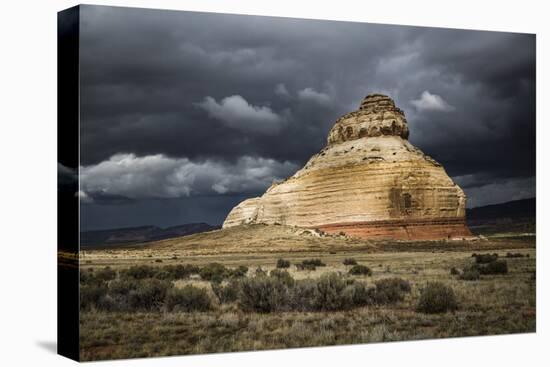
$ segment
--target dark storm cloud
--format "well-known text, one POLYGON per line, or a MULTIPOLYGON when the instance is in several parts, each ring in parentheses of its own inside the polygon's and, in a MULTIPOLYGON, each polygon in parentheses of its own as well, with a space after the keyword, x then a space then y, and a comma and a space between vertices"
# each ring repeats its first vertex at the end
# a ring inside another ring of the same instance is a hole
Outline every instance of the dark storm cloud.
MULTIPOLYGON (((244 156, 284 167, 299 167, 324 145, 328 130, 339 116, 355 109, 367 93, 380 92, 390 95, 405 112, 410 126, 412 143, 442 163, 452 177, 468 182, 467 194, 482 203, 503 199, 483 187, 505 192, 534 190, 535 158, 535 39, 533 35, 260 17, 84 6, 81 16, 81 164, 90 169, 109 163, 115 155, 133 155, 135 164, 148 157, 157 156, 180 163, 215 166, 240 167, 244 156)), ((170 186, 169 174, 163 171, 147 177, 161 195, 170 186)), ((269 171, 260 184, 246 187, 247 195, 261 192, 269 182, 269 171)), ((235 195, 243 183, 241 177, 234 177, 234 182, 225 182, 235 195)), ((114 193, 138 199, 135 192, 126 195, 119 179, 114 193)), ((97 175, 111 184, 116 179, 97 175)), ((209 191, 217 183, 207 179, 209 191)), ((274 175, 286 173, 276 169, 274 175)))
POLYGON ((381 52, 389 45, 380 36, 395 33, 395 44, 405 32, 394 27, 378 27, 367 32, 362 24, 333 23, 327 30, 326 23, 299 20, 192 13, 136 10, 117 8, 86 7, 83 12, 82 37, 82 164, 98 163, 119 152, 131 152, 140 155, 162 153, 179 157, 216 156, 235 160, 245 152, 278 159, 302 162, 322 145, 330 126, 338 116, 355 107, 369 89, 365 77, 375 57, 370 60, 364 56, 381 52), (285 127, 276 138, 251 131, 244 135, 241 129, 232 128, 196 105, 209 97, 218 102, 230 96, 239 96, 250 105, 282 113, 286 110, 293 111, 285 127), (292 98, 283 98, 275 93, 275 86, 283 84, 292 98), (323 96, 334 99, 318 103, 323 96), (335 71, 336 64, 342 71, 335 71), (336 88, 343 85, 354 87, 336 88))

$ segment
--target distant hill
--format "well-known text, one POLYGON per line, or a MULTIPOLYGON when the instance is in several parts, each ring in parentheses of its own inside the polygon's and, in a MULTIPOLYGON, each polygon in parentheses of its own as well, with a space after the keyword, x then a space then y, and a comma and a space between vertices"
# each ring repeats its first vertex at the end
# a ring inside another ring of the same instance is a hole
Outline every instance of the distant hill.
POLYGON ((468 226, 474 234, 481 234, 488 235, 500 233, 534 233, 536 230, 536 198, 525 199, 507 202, 499 204, 478 207, 466 210, 466 217, 468 226))
POLYGON ((507 202, 499 204, 478 207, 466 210, 466 215, 468 220, 490 220, 506 218, 514 219, 521 218, 534 218, 536 213, 536 199, 531 197, 530 199, 526 199, 507 202))
POLYGON ((80 232, 81 247, 85 248, 115 246, 125 244, 131 244, 148 242, 184 236, 219 229, 221 226, 213 226, 206 223, 191 223, 165 228, 154 226, 144 226, 91 231, 80 232))

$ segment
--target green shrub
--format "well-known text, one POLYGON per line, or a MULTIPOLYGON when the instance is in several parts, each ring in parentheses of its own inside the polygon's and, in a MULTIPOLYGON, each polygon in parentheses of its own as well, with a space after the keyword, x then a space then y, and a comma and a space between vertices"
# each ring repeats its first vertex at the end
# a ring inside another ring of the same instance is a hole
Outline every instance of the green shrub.
POLYGON ((90 285, 80 286, 80 310, 89 310, 93 308, 97 308, 97 306, 101 299, 104 298, 107 293, 107 287, 103 285, 91 284, 90 285))
POLYGON ((194 265, 187 265, 179 264, 177 265, 169 265, 162 267, 158 269, 154 276, 158 279, 169 280, 173 280, 184 279, 188 278, 192 274, 199 274, 200 268, 194 265))
POLYGON ((127 301, 127 298, 121 296, 117 296, 109 294, 107 294, 99 300, 96 305, 96 309, 103 311, 111 312, 118 311, 130 311, 127 301))
POLYGON ((345 260, 344 258, 343 264, 346 265, 357 265, 357 261, 355 259, 351 258, 346 258, 345 260))
POLYGON ((477 269, 478 270, 480 274, 488 275, 489 274, 504 274, 508 273, 508 269, 507 262, 504 260, 497 260, 499 261, 494 261, 485 265, 481 266, 478 266, 477 269))
POLYGON ((276 265, 277 268, 289 268, 291 264, 290 261, 282 259, 278 259, 276 265))
POLYGON ((86 285, 95 286, 99 286, 103 285, 104 281, 101 279, 95 276, 95 271, 94 273, 93 268, 91 268, 87 271, 81 270, 79 275, 80 279, 80 284, 81 286, 86 285))
MULTIPOLYGON (((341 275, 334 273, 325 274, 318 279, 312 279, 294 280, 287 271, 275 269, 271 271, 269 276, 264 276, 242 279, 232 290, 232 295, 236 293, 239 307, 245 311, 262 312, 262 313, 282 311, 333 311, 346 310, 356 307, 366 306, 374 303, 373 294, 373 289, 368 289, 363 282, 356 282, 352 279, 347 279, 341 275)), ((213 285, 214 292, 223 304, 226 287, 233 287, 228 284, 224 287, 213 285)))
POLYGON ((230 275, 230 271, 223 265, 219 263, 211 263, 201 268, 199 273, 202 279, 209 281, 214 282, 220 283, 222 281, 230 275))
POLYGON ((167 292, 173 287, 172 282, 155 279, 145 279, 140 281, 136 288, 129 291, 127 294, 128 305, 131 310, 146 311, 154 311, 159 309, 164 302, 167 292))
POLYGON ((304 270, 314 271, 316 270, 316 266, 312 264, 304 264, 300 263, 295 265, 298 271, 304 270))
POLYGON ((107 296, 98 304, 98 308, 108 311, 125 311, 129 312, 138 311, 154 311, 159 310, 163 302, 167 290, 173 286, 170 281, 154 279, 149 278, 145 279, 121 278, 110 282, 107 296))
MULTIPOLYGON (((315 286, 313 294, 313 302, 306 303, 306 310, 314 311, 318 310, 333 311, 347 310, 356 307, 366 306, 374 303, 373 294, 373 290, 367 288, 365 284, 361 282, 356 282, 352 279, 348 280, 336 273, 325 274, 315 281, 315 286)), ((300 291, 304 292, 304 288, 300 291)))
POLYGON ((151 278, 155 276, 157 272, 156 268, 146 265, 138 265, 136 266, 131 266, 130 268, 122 270, 120 272, 121 277, 136 279, 140 279, 151 278))
POLYGON ((374 299, 373 288, 371 289, 367 288, 365 284, 361 282, 356 282, 351 286, 353 291, 352 300, 354 306, 359 307, 370 305, 374 303, 374 299))
POLYGON ((459 279, 467 281, 472 281, 479 280, 480 278, 480 274, 478 270, 474 268, 469 268, 471 269, 464 269, 463 273, 459 276, 459 279))
POLYGON ((442 313, 455 310, 458 308, 457 300, 454 292, 452 288, 440 282, 430 282, 421 290, 421 294, 416 309, 418 312, 427 313, 442 313))
POLYGON ((155 279, 143 279, 123 278, 114 280, 109 283, 108 287, 104 284, 99 286, 95 285, 92 286, 88 285, 81 287, 81 305, 82 309, 87 310, 91 308, 107 311, 124 311, 128 312, 139 311, 154 311, 159 310, 163 303, 168 290, 173 287, 172 282, 155 279))
POLYGON ((191 285, 187 285, 180 289, 176 288, 172 288, 167 291, 165 298, 165 306, 168 311, 184 312, 201 311, 207 311, 212 309, 212 303, 210 298, 206 289, 195 287, 191 285))
POLYGON ((109 283, 109 294, 119 296, 127 296, 130 291, 137 290, 141 284, 141 280, 139 280, 128 278, 122 278, 113 281, 109 283))
POLYGON ((229 271, 229 276, 233 278, 245 277, 248 272, 248 267, 241 265, 236 268, 229 271))
POLYGON ((322 310, 333 311, 348 308, 353 304, 352 300, 353 294, 352 292, 344 292, 347 285, 343 278, 337 274, 333 273, 322 275, 317 281, 317 289, 315 303, 318 309, 322 310))
POLYGON ((217 283, 211 283, 212 289, 214 293, 217 297, 220 303, 222 304, 235 302, 238 298, 240 290, 240 280, 233 279, 224 285, 217 283))
POLYGON ((324 263, 319 259, 309 259, 307 260, 303 260, 302 263, 305 266, 309 266, 307 265, 318 267, 323 267, 327 265, 324 263))
POLYGON ((475 254, 471 255, 475 258, 475 262, 478 264, 485 264, 493 262, 497 260, 498 258, 498 254, 494 253, 495 254, 475 254))
POLYGON ((302 263, 296 265, 297 270, 306 270, 315 271, 318 266, 326 266, 325 262, 324 264, 320 259, 310 259, 306 260, 303 260, 302 263))
POLYGON ((187 276, 195 274, 199 275, 200 271, 200 267, 196 265, 189 264, 185 264, 184 266, 183 264, 185 276, 187 276))
POLYGON ((377 304, 389 304, 398 302, 404 300, 405 293, 409 293, 411 291, 411 287, 408 281, 400 278, 385 278, 375 282, 375 288, 373 296, 374 300, 377 304))
POLYGON ((292 310, 305 312, 306 311, 317 311, 318 309, 316 298, 317 290, 317 281, 312 279, 303 279, 295 282, 294 286, 290 295, 290 307, 292 310))
POLYGON ((349 270, 349 274, 352 275, 365 275, 370 276, 372 275, 372 271, 369 267, 362 265, 355 265, 349 270))
POLYGON ((254 274, 258 277, 267 276, 267 272, 260 267, 262 266, 258 266, 255 270, 254 274))
POLYGON ((105 281, 109 281, 115 279, 117 274, 116 271, 115 271, 108 266, 95 272, 94 275, 98 280, 105 281))
POLYGON ((272 277, 278 278, 280 280, 284 282, 287 287, 291 287, 293 286, 295 281, 294 280, 290 274, 285 270, 275 269, 270 272, 269 276, 272 277))
POLYGON ((264 313, 279 311, 283 311, 287 309, 289 304, 289 293, 288 288, 284 281, 276 277, 259 276, 251 278, 245 278, 241 280, 241 290, 239 293, 239 305, 243 310, 264 313))

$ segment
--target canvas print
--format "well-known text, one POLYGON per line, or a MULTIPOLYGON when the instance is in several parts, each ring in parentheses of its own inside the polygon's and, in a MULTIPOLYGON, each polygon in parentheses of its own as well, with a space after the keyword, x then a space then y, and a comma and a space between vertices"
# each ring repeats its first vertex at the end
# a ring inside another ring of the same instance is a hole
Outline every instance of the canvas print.
POLYGON ((59 241, 60 353, 81 361, 260 350, 536 332, 535 127, 535 35, 513 33, 85 5, 59 13, 59 241))

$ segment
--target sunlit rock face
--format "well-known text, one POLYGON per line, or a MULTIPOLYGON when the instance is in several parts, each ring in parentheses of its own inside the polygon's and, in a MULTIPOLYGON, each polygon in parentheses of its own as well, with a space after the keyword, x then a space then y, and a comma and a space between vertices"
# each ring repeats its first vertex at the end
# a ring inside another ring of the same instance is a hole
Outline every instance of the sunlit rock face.
POLYGON ((260 223, 271 224, 281 224, 320 229, 329 233, 344 233, 354 237, 385 239, 437 239, 458 238, 472 235, 465 224, 465 206, 466 198, 462 189, 451 180, 441 165, 408 142, 409 130, 404 114, 389 97, 373 93, 363 100, 358 110, 347 114, 338 119, 329 133, 326 146, 309 160, 303 168, 284 181, 273 185, 260 197, 245 200, 231 211, 223 224, 224 228, 244 224, 260 223))

